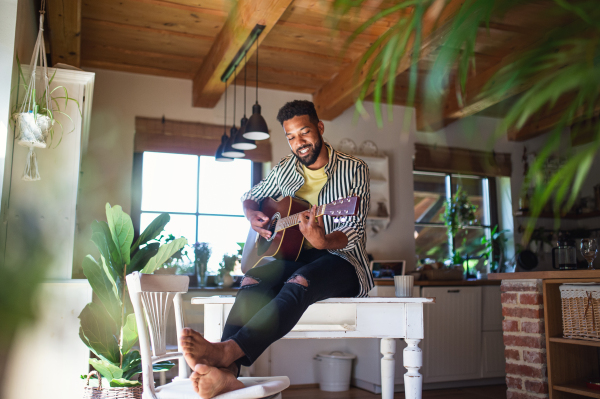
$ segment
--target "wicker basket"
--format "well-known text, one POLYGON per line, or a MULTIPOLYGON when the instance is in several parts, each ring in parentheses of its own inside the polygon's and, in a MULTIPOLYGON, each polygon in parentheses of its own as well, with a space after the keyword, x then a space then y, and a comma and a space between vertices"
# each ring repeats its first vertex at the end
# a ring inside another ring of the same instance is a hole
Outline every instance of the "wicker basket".
POLYGON ((600 284, 588 285, 580 285, 564 284, 559 287, 561 295, 562 304, 563 334, 565 338, 586 339, 591 340, 600 341, 600 284))
POLYGON ((102 388, 102 380, 97 371, 94 370, 88 374, 84 390, 83 399, 142 399, 142 392, 143 390, 142 386, 128 387, 118 387, 102 388), (98 387, 93 387, 89 386, 89 381, 92 375, 96 375, 98 378, 98 387))

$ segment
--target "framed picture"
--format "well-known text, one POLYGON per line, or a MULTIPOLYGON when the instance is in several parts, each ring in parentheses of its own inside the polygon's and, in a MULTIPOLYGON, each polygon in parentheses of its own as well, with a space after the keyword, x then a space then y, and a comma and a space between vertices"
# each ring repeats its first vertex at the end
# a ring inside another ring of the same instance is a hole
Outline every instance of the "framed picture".
POLYGON ((405 270, 406 260, 374 260, 370 262, 370 268, 375 278, 391 278, 405 274, 405 270))

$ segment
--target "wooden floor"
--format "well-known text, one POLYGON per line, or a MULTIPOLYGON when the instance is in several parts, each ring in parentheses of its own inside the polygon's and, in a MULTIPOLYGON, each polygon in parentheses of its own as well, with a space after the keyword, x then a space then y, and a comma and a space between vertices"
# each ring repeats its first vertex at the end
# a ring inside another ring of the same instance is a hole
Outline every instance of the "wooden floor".
MULTIPOLYGON (((506 385, 494 385, 488 386, 462 388, 458 388, 434 390, 427 390, 423 391, 423 399, 506 399, 506 385)), ((364 390, 352 387, 349 391, 341 392, 326 392, 322 391, 317 388, 300 388, 296 389, 292 387, 283 392, 283 399, 303 399, 307 398, 314 399, 371 399, 380 398, 381 396, 364 390)), ((404 393, 396 393, 393 399, 405 399, 404 393)))

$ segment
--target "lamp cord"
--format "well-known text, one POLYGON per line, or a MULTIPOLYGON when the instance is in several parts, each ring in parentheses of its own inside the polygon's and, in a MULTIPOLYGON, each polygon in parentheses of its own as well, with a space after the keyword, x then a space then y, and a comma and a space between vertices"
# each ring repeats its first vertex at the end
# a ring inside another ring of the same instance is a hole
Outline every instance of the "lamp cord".
POLYGON ((256 80, 256 102, 258 105, 258 67, 259 63, 258 56, 258 38, 256 41, 256 80))
POLYGON ((237 66, 236 64, 234 71, 235 71, 234 82, 234 98, 233 117, 233 127, 235 127, 236 109, 236 98, 237 80, 237 66))
POLYGON ((244 64, 245 62, 244 71, 244 117, 246 117, 246 96, 247 76, 247 53, 248 52, 244 53, 244 64))

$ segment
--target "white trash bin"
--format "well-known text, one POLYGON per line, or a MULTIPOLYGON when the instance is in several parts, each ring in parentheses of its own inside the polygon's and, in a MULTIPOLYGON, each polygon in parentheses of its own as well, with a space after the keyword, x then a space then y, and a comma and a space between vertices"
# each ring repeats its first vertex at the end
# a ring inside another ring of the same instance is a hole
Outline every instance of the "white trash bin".
POLYGON ((334 392, 345 391, 349 390, 351 375, 352 361, 356 356, 351 354, 338 351, 334 351, 332 352, 319 352, 315 358, 318 362, 319 382, 320 390, 325 391, 334 392))

